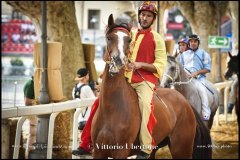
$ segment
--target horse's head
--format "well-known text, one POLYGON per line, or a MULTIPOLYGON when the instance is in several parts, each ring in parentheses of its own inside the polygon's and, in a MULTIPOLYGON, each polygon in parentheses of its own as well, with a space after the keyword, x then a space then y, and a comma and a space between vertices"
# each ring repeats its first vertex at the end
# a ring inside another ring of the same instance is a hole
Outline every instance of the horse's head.
POLYGON ((236 56, 232 56, 230 52, 228 52, 228 53, 230 60, 228 62, 227 66, 227 70, 224 75, 225 78, 228 79, 234 74, 239 74, 239 61, 238 63, 239 59, 239 54, 236 56))
POLYGON ((107 49, 105 54, 107 54, 106 57, 108 58, 109 64, 109 73, 113 75, 118 73, 123 66, 127 63, 127 56, 129 52, 129 47, 131 40, 130 36, 130 32, 132 25, 129 23, 125 23, 115 24, 114 21, 112 13, 109 17, 108 21, 108 25, 106 31, 106 39, 107 49))
POLYGON ((160 86, 166 88, 170 88, 171 83, 176 81, 177 80, 178 80, 180 72, 179 74, 179 65, 176 64, 178 64, 175 58, 176 57, 168 56, 167 57, 167 62, 163 75, 160 86))

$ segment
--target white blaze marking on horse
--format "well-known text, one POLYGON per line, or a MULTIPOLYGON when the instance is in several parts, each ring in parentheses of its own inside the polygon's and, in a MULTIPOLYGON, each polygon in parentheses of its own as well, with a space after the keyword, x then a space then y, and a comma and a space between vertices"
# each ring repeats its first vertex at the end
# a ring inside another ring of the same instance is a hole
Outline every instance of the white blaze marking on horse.
POLYGON ((123 50, 124 44, 124 37, 129 35, 126 34, 126 33, 119 31, 115 34, 118 36, 118 49, 120 52, 120 56, 119 56, 123 64, 125 64, 124 57, 125 59, 125 55, 123 50))

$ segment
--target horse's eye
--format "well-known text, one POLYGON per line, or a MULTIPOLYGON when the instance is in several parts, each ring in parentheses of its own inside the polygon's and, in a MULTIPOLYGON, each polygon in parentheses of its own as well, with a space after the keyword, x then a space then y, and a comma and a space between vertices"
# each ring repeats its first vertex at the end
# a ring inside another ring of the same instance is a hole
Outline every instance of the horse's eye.
POLYGON ((130 44, 132 40, 131 38, 127 37, 126 40, 126 42, 130 44))
POLYGON ((109 35, 107 38, 107 41, 110 41, 111 39, 111 37, 109 35))
POLYGON ((170 67, 170 70, 173 71, 175 70, 175 67, 170 67))

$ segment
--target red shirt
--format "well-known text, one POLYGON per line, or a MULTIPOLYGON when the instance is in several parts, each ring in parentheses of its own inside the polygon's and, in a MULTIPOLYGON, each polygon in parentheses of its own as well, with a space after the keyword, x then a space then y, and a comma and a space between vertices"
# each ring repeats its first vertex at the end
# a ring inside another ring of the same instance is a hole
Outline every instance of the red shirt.
MULTIPOLYGON (((158 84, 158 78, 160 77, 163 72, 164 67, 160 66, 165 66, 166 62, 166 53, 165 44, 164 42, 158 33, 149 28, 150 29, 144 30, 140 30, 138 29, 136 33, 132 35, 132 41, 130 45, 130 49, 132 54, 128 58, 132 61, 139 62, 143 62, 147 63, 152 64, 156 67, 157 71, 157 73, 153 73, 142 69, 137 69, 144 78, 146 80, 154 84, 158 84)), ((130 80, 129 81, 133 83, 136 83, 144 81, 136 71, 135 70, 132 74, 132 75, 128 73, 126 74, 127 76, 130 80)))

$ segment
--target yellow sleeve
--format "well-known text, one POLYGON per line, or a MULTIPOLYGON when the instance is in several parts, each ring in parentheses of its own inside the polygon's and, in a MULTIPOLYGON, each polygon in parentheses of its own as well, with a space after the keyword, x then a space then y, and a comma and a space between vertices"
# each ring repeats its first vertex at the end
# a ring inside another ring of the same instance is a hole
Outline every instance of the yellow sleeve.
POLYGON ((159 78, 161 78, 163 74, 166 64, 167 60, 166 48, 164 40, 161 38, 159 34, 155 32, 154 35, 155 40, 156 44, 155 53, 155 60, 153 64, 156 68, 157 69, 157 73, 154 73, 155 76, 159 78))

